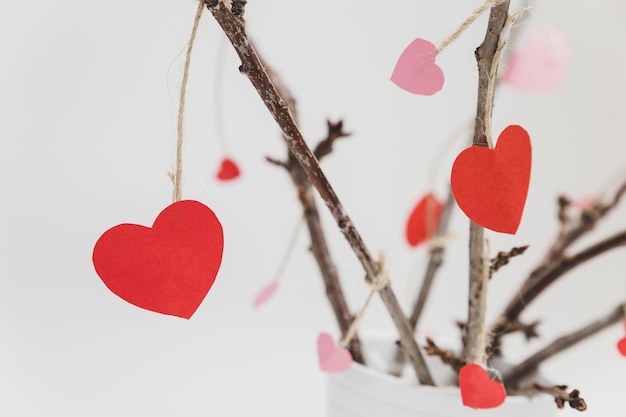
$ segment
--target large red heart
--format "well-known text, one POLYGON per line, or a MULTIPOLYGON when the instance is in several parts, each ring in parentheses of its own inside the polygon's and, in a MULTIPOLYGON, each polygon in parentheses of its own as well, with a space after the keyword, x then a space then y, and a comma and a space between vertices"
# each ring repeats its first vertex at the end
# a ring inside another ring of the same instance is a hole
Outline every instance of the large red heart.
POLYGON ((426 40, 417 38, 408 45, 402 53, 396 63, 391 77, 391 81, 404 90, 415 94, 426 95, 432 95, 441 90, 444 83, 444 74, 440 67, 434 62, 437 55, 437 49, 435 45, 426 40))
POLYGON ((96 272, 108 288, 115 294, 132 304, 148 310, 189 319, 197 309, 212 286, 214 282, 221 263, 223 248, 223 232, 221 224, 211 209, 199 202, 191 200, 183 200, 170 205, 159 214, 151 228, 133 224, 120 224, 106 231, 96 242, 93 252, 93 261, 96 272))
POLYGON ((410 246, 417 246, 433 236, 437 229, 443 208, 443 205, 433 193, 429 193, 420 199, 412 211, 409 217, 406 228, 406 234, 407 240, 410 246))
POLYGON ((487 372, 480 365, 474 364, 467 364, 460 369, 459 376, 459 384, 463 405, 477 409, 485 409, 498 407, 506 400, 506 391, 503 385, 497 381, 490 379, 487 372))
POLYGON ((617 346, 618 350, 621 355, 626 357, 626 336, 618 341, 617 346))
POLYGON ((472 146, 459 154, 453 164, 451 175, 451 187, 458 205, 471 220, 484 227, 499 232, 515 234, 521 221, 529 186, 531 167, 531 145, 529 135, 521 126, 510 125, 501 133, 493 150, 479 146, 472 146))

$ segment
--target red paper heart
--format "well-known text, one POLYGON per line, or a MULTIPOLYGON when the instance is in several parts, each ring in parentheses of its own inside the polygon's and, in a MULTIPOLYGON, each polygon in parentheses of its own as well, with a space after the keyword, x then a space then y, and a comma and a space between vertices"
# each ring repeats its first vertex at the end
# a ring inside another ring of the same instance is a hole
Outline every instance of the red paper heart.
POLYGON ((529 185, 531 168, 531 145, 529 135, 521 126, 510 125, 501 133, 493 150, 479 146, 473 146, 460 153, 453 164, 451 175, 451 187, 458 205, 471 220, 482 226, 495 231, 512 234, 516 233, 521 221, 529 185))
POLYGON ((240 170, 238 166, 232 159, 228 158, 224 158, 221 163, 220 168, 217 174, 217 178, 222 181, 227 181, 232 180, 240 176, 240 170))
POLYGON ((459 376, 459 384, 463 405, 477 409, 485 409, 498 407, 506 400, 506 391, 503 385, 497 381, 490 379, 488 374, 480 365, 474 364, 467 364, 460 369, 459 376))
POLYGON ((619 352, 621 355, 626 357, 626 337, 625 337, 620 340, 619 340, 617 344, 617 348, 619 352))
POLYGON ((221 224, 211 209, 199 202, 191 200, 183 200, 170 205, 159 214, 151 228, 133 224, 120 224, 106 231, 96 242, 93 252, 93 261, 96 272, 109 289, 124 300, 139 307, 156 312, 190 319, 214 283, 221 261, 223 249, 223 232, 221 224))
POLYGON ((414 247, 417 246, 433 236, 437 229, 443 208, 443 205, 433 193, 429 193, 422 197, 414 208, 409 217, 406 228, 406 235, 409 245, 414 247))
POLYGON ((352 357, 347 349, 335 346, 332 336, 326 333, 320 333, 317 344, 318 350, 318 356, 320 367, 323 371, 330 372, 344 372, 350 368, 352 361, 352 357))
POLYGON ((435 60, 437 53, 436 46, 430 42, 426 40, 418 38, 411 42, 404 50, 397 61, 391 77, 391 81, 404 90, 415 94, 426 95, 432 95, 441 90, 444 83, 444 76, 443 72, 439 66, 435 64, 435 60))

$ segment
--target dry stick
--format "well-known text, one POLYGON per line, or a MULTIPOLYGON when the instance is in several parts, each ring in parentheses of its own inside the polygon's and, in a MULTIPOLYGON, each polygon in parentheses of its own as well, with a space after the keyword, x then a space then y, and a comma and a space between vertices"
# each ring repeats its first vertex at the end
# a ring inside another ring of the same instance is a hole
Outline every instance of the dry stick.
POLYGON ((624 319, 624 311, 626 304, 620 304, 607 315, 570 334, 561 337, 557 339, 552 343, 534 354, 516 366, 504 373, 503 379, 507 387, 515 387, 520 379, 535 371, 540 363, 559 353, 592 336, 610 326, 624 319))
POLYGON ((182 197, 182 154, 183 148, 184 118, 186 91, 192 50, 201 16, 203 11, 203 4, 199 2, 191 34, 188 45, 181 88, 180 93, 177 132, 176 161, 176 167, 174 175, 170 173, 170 178, 174 184, 173 197, 174 202, 180 201, 182 197))
MULTIPOLYGON (((497 348, 503 335, 520 328, 517 324, 521 313, 530 303, 535 298, 548 286, 575 266, 589 259, 589 254, 595 253, 591 248, 581 252, 575 257, 566 257, 564 251, 568 248, 583 235, 593 229, 599 220, 605 217, 611 210, 615 208, 626 193, 626 182, 616 192, 612 200, 607 203, 599 202, 584 210, 575 224, 569 225, 564 221, 563 227, 545 258, 539 266, 535 268, 492 327, 490 332, 494 335, 493 346, 497 348), (584 261, 580 256, 585 256, 584 261)), ((612 249, 607 247, 601 243, 596 248, 612 249)), ((563 207, 561 207, 559 216, 563 217, 563 207)), ((607 241, 612 242, 611 237, 607 241)))
MULTIPOLYGON (((279 126, 290 149, 317 190, 364 268, 367 282, 373 282, 380 273, 380 266, 373 258, 343 206, 328 181, 312 151, 309 149, 291 115, 286 102, 282 99, 263 68, 246 33, 242 22, 227 9, 222 2, 214 0, 203 0, 228 37, 242 62, 240 71, 248 77, 279 126)), ((391 287, 387 284, 379 293, 400 335, 402 346, 414 369, 421 384, 434 385, 433 380, 416 343, 410 324, 405 316, 391 287)))
MULTIPOLYGON (((295 185, 307 225, 311 241, 311 251, 315 259, 323 279, 328 299, 336 319, 343 339, 348 332, 354 319, 349 309, 340 283, 337 269, 330 253, 313 193, 312 185, 293 153, 288 151, 288 162, 278 161, 268 158, 269 161, 286 169, 295 185)), ((289 106, 295 120, 297 120, 296 102, 290 91, 283 83, 279 75, 261 60, 271 81, 289 106)), ((365 360, 358 335, 355 332, 347 347, 354 361, 365 365, 365 360)), ((349 135, 342 130, 343 123, 332 124, 328 122, 328 136, 321 143, 332 142, 340 137, 349 135)), ((330 150, 333 146, 329 145, 322 148, 330 150)), ((323 152, 320 152, 318 158, 323 157, 323 152)))
MULTIPOLYGON (((499 56, 503 48, 504 42, 500 39, 506 24, 510 20, 508 11, 510 1, 507 0, 491 9, 487 31, 483 42, 475 51, 478 66, 479 78, 477 108, 473 145, 490 147, 491 127, 494 88, 499 56)), ((469 289, 468 318, 466 326, 466 342, 463 353, 463 360, 467 363, 476 363, 483 364, 485 360, 486 342, 485 320, 486 298, 489 273, 483 253, 484 243, 484 229, 470 220, 469 259, 469 289)))

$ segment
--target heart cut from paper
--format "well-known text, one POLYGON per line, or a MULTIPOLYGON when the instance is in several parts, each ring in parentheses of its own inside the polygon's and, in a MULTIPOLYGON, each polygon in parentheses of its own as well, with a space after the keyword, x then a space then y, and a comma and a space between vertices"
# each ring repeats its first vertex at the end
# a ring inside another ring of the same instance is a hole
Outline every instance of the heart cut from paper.
POLYGON ((626 357, 626 337, 620 339, 617 344, 617 348, 619 352, 621 355, 626 357))
POLYGON ((512 53, 507 69, 502 78, 503 82, 522 91, 533 92, 545 92, 557 90, 562 85, 569 62, 569 50, 567 40, 561 32, 553 28, 545 28, 536 31, 528 38, 524 46, 519 50, 512 53))
POLYGON ((459 376, 459 385, 463 405, 469 407, 477 409, 484 409, 495 408, 501 405, 506 399, 506 391, 504 387, 500 382, 490 379, 486 370, 479 365, 475 364, 467 364, 460 369, 459 376))
POLYGON ((433 193, 429 193, 420 199, 410 214, 406 227, 406 237, 410 246, 414 247, 419 245, 433 236, 437 229, 443 208, 443 205, 433 193))
POLYGON ((334 342, 332 336, 327 333, 319 333, 317 344, 320 369, 326 372, 337 373, 346 371, 351 367, 352 361, 351 355, 347 349, 341 347, 337 347, 334 342))
POLYGON ((273 281, 262 289, 256 296, 253 304, 253 308, 255 309, 266 303, 270 298, 274 295, 278 288, 278 281, 273 281))
POLYGON ((457 203, 463 212, 473 221, 479 225, 497 232, 515 234, 521 221, 528 191, 531 169, 531 142, 528 134, 521 126, 511 125, 503 130, 493 150, 480 146, 473 146, 462 151, 454 162, 451 174, 451 187, 457 203))
POLYGON ((221 163, 217 176, 218 180, 223 181, 229 181, 238 178, 240 175, 240 170, 238 166, 232 159, 228 158, 224 158, 221 163))
POLYGON ((221 263, 224 242, 222 226, 212 210, 200 202, 191 200, 184 200, 172 204, 164 209, 158 216, 151 227, 132 224, 120 224, 109 229, 99 238, 94 247, 92 260, 97 274, 112 292, 133 305, 155 312, 189 319, 197 309, 213 285, 221 263))
POLYGON ((434 94, 442 89, 444 82, 444 75, 442 69, 434 62, 437 55, 437 49, 435 45, 428 41, 423 39, 417 38, 410 43, 404 50, 397 61, 390 80, 403 90, 416 94, 429 96, 434 94))

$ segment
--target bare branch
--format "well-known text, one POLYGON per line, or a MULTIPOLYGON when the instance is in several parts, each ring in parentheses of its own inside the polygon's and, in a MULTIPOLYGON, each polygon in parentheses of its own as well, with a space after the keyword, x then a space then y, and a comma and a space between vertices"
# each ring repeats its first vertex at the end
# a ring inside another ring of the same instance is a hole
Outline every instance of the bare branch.
MULTIPOLYGON (((288 104, 280 95, 270 80, 245 32, 242 22, 227 9, 223 3, 219 2, 209 9, 216 20, 220 25, 242 61, 240 71, 246 75, 281 129, 289 148, 302 167, 307 177, 319 193, 360 262, 366 273, 366 280, 373 281, 381 272, 380 265, 374 260, 359 233, 320 167, 318 161, 304 140, 289 110, 288 104)), ((389 285, 378 292, 393 320, 399 333, 404 351, 411 362, 421 384, 433 385, 434 383, 417 345, 410 325, 389 285)), ((213 0, 203 0, 213 5, 213 0)))
POLYGON ((529 246, 527 244, 526 246, 514 247, 510 251, 506 252, 500 251, 497 256, 491 259, 490 272, 490 278, 493 273, 498 271, 501 267, 508 264, 511 258, 518 256, 522 254, 526 251, 529 246))
POLYGON ((624 304, 620 304, 607 315, 570 334, 561 337, 557 339, 552 343, 537 352, 518 365, 512 368, 505 373, 503 377, 506 384, 511 386, 515 386, 519 380, 536 370, 541 363, 559 353, 581 342, 614 324, 624 319, 624 304))
POLYGON ((444 364, 449 365, 457 374, 465 364, 452 350, 445 350, 438 347, 435 343, 432 338, 426 338, 427 346, 424 347, 426 354, 430 356, 438 356, 444 364))
POLYGON ((560 409, 564 408, 566 402, 570 405, 570 407, 579 411, 585 411, 587 407, 584 399, 580 397, 580 393, 578 389, 572 390, 569 394, 567 391, 568 387, 565 385, 557 385, 550 387, 535 383, 530 387, 529 391, 533 391, 548 394, 554 397, 556 405, 560 409))
MULTIPOLYGON (((473 145, 490 147, 491 141, 491 119, 497 69, 499 62, 499 53, 503 45, 500 39, 509 17, 508 12, 511 1, 507 0, 491 8, 487 30, 483 43, 476 49, 475 54, 478 66, 479 80, 476 118, 473 145)), ((465 338, 466 342, 464 347, 463 358, 467 363, 484 363, 486 354, 486 339, 485 322, 486 300, 489 272, 484 259, 484 229, 470 220, 469 288, 468 317, 465 338)))

